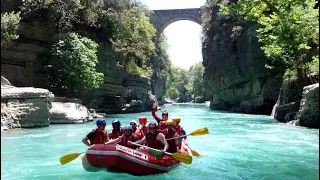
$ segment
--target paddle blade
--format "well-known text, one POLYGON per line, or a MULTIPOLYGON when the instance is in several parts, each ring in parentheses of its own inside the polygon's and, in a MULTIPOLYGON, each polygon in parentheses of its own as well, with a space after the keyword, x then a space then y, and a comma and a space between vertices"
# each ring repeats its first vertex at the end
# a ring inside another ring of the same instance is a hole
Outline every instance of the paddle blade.
POLYGON ((201 128, 194 131, 189 134, 191 135, 196 136, 205 135, 203 134, 208 134, 209 132, 207 128, 205 127, 203 128, 201 128))
POLYGON ((159 151, 157 151, 152 149, 148 149, 148 153, 156 157, 161 157, 163 154, 159 151))
POLYGON ((192 162, 192 156, 186 154, 180 153, 174 153, 173 152, 172 157, 186 164, 191 164, 192 162))
POLYGON ((198 157, 200 156, 200 154, 194 150, 191 150, 192 155, 198 157))
POLYGON ((67 164, 68 163, 77 158, 80 154, 81 153, 70 153, 72 154, 65 155, 61 157, 60 156, 60 161, 61 165, 67 164))

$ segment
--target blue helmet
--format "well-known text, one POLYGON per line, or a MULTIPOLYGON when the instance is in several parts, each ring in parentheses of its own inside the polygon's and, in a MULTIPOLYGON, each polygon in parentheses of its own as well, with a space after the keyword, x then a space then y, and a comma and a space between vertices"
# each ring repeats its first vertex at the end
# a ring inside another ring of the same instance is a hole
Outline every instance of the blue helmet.
POLYGON ((101 125, 106 124, 106 121, 102 119, 98 119, 96 122, 97 127, 98 126, 101 125))
POLYGON ((112 121, 112 125, 115 125, 113 124, 118 123, 120 127, 121 125, 121 124, 119 120, 117 119, 116 119, 112 121))
POLYGON ((130 125, 126 125, 128 126, 123 127, 124 132, 125 130, 129 130, 133 131, 132 127, 130 125))

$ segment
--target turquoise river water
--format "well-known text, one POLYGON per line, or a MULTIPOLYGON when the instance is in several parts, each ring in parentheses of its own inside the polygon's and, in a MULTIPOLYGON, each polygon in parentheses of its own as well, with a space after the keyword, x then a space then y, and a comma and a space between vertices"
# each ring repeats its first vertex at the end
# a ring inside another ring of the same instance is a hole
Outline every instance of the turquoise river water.
MULTIPOLYGON (((181 165, 167 173, 149 176, 135 176, 125 173, 118 173, 105 171, 95 172, 86 172, 82 167, 81 156, 64 166, 60 165, 59 158, 64 155, 74 152, 82 152, 86 150, 86 146, 80 141, 88 132, 95 127, 95 121, 84 124, 72 125, 52 125, 48 127, 29 129, 20 129, 1 133, 1 180, 33 180, 37 179, 50 180, 84 180, 88 179, 105 180, 116 179, 120 180, 127 179, 181 179, 185 180, 192 179, 206 180, 217 179, 244 179, 283 180, 319 180, 319 130, 303 128, 280 123, 268 116, 239 114, 211 110, 204 105, 174 105, 164 105, 161 109, 168 109, 169 117, 180 116, 185 130, 189 133, 201 127, 206 127, 210 130, 208 135, 189 137, 189 145, 203 156, 198 158, 194 157, 191 165, 181 165)), ((111 129, 111 121, 116 118, 121 120, 122 125, 126 124, 142 115, 148 116, 148 122, 154 121, 150 112, 129 114, 111 115, 107 116, 107 130, 111 129)))

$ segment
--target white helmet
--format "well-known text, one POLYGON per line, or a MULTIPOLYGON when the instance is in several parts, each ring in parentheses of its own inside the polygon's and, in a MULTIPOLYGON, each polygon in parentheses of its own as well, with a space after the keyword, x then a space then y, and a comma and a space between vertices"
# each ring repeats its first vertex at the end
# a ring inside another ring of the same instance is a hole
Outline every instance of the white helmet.
POLYGON ((131 120, 133 121, 130 121, 130 125, 134 124, 133 123, 137 125, 137 122, 135 120, 131 120))

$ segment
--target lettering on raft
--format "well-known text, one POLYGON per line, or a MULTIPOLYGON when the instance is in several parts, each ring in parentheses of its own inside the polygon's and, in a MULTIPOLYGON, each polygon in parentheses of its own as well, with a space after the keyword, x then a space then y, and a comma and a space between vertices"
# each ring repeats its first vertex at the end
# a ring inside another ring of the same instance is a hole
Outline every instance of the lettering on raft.
POLYGON ((141 159, 148 161, 148 157, 147 155, 132 149, 124 147, 125 146, 117 145, 116 148, 117 151, 121 151, 132 155, 141 159))

